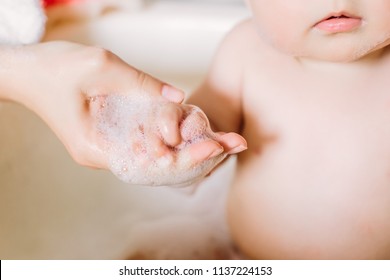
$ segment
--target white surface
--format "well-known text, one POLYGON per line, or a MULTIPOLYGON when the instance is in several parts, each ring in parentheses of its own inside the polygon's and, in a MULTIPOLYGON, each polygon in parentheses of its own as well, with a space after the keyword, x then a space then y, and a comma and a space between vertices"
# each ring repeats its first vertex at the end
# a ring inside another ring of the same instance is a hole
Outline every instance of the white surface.
POLYGON ((77 23, 60 26, 46 36, 46 40, 64 39, 89 44, 99 45, 112 51, 134 66, 162 79, 187 89, 192 89, 204 76, 209 63, 219 43, 225 34, 239 21, 249 15, 244 5, 214 4, 203 1, 181 1, 163 0, 161 1, 152 1, 141 10, 125 12, 125 11, 109 14, 91 23, 81 24, 77 23))
POLYGON ((1 0, 0 9, 0 44, 10 44, 14 45, 23 44, 30 44, 39 41, 43 33, 46 19, 42 9, 40 9, 40 0, 1 0))
MULTIPOLYGON (((193 193, 188 189, 149 188, 130 186, 120 182, 108 172, 89 170, 74 164, 59 141, 37 117, 22 107, 12 104, 0 104, 0 259, 103 259, 132 257, 137 258, 202 258, 229 258, 231 246, 224 218, 225 195, 234 165, 233 161, 210 177, 193 193)), ((116 12, 91 22, 84 22, 62 26, 47 35, 47 39, 65 39, 104 46, 134 65, 164 80, 189 90, 195 86, 205 74, 208 63, 219 41, 235 22, 247 15, 242 6, 233 7, 203 3, 192 4, 178 3, 174 5, 168 1, 148 6, 139 13, 116 12)))

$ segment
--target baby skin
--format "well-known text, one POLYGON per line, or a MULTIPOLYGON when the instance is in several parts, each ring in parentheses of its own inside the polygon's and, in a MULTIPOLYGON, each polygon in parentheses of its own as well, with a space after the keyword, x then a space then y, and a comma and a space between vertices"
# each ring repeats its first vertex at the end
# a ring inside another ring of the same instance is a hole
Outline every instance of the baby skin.
POLYGON ((205 83, 192 96, 188 102, 202 108, 216 129, 240 133, 248 142, 248 150, 238 155, 238 170, 230 192, 228 204, 228 220, 233 237, 238 247, 248 258, 263 259, 390 259, 390 51, 390 0, 344 0, 330 1, 292 0, 248 0, 253 17, 237 26, 227 37, 217 53, 205 83))

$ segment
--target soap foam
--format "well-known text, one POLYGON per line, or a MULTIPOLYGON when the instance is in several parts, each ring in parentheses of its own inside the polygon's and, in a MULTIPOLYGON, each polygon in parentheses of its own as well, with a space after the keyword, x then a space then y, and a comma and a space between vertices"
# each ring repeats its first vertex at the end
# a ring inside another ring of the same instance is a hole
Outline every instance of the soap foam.
POLYGON ((173 152, 160 157, 156 156, 155 141, 162 141, 156 120, 164 107, 173 104, 163 98, 151 98, 147 96, 133 96, 111 95, 106 97, 98 98, 91 100, 92 112, 97 121, 97 129, 104 142, 105 149, 109 159, 109 167, 113 174, 125 182, 136 185, 165 186, 177 186, 190 184, 204 177, 219 163, 226 157, 226 152, 195 165, 189 156, 188 149, 195 144, 212 139, 216 139, 216 135, 212 131, 206 116, 198 107, 190 105, 180 105, 183 111, 183 118, 179 125, 182 141, 178 146, 168 147, 173 152))

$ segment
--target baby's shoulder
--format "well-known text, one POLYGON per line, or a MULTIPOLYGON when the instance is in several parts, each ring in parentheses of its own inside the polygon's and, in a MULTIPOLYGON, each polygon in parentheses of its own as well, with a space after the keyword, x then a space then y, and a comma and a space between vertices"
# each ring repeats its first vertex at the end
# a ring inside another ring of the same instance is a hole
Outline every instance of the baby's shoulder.
POLYGON ((228 50, 244 55, 252 51, 256 48, 261 47, 261 44, 258 32, 255 29, 251 19, 247 19, 240 22, 232 28, 225 38, 222 43, 222 48, 228 50))
POLYGON ((209 76, 212 80, 225 81, 229 81, 231 88, 233 84, 237 85, 241 83, 240 79, 241 79, 246 63, 250 57, 251 49, 253 45, 253 34, 251 28, 250 20, 244 20, 231 29, 226 35, 220 44, 217 51, 214 56, 209 72, 209 76))
POLYGON ((255 37, 252 35, 257 35, 257 33, 252 23, 252 19, 251 18, 247 18, 236 24, 230 31, 227 36, 228 41, 232 40, 234 41, 242 39, 249 39, 255 37))
POLYGON ((232 29, 225 37, 220 47, 219 52, 227 61, 234 61, 235 64, 242 64, 243 66, 247 64, 247 62, 251 63, 255 61, 265 64, 270 60, 276 59, 279 55, 271 45, 263 39, 261 35, 253 23, 252 19, 247 19, 242 21, 232 28, 232 29))

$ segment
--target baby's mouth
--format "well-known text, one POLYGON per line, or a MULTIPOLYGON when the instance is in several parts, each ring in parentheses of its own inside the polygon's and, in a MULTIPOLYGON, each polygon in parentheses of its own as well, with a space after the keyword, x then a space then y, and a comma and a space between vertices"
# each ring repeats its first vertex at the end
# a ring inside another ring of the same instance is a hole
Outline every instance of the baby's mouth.
POLYGON ((353 31, 354 30, 359 27, 362 23, 362 19, 359 17, 351 15, 347 13, 335 13, 330 15, 318 22, 314 25, 314 28, 318 29, 328 34, 347 32, 353 31))
POLYGON ((340 18, 351 18, 349 16, 341 15, 339 16, 331 16, 324 20, 330 20, 340 18))

